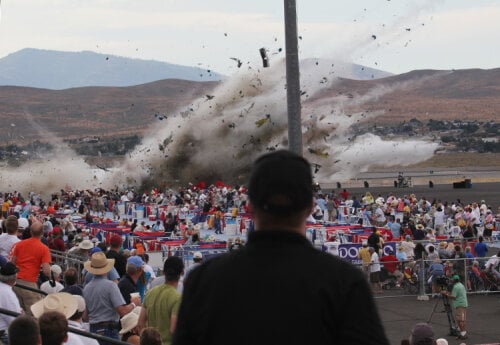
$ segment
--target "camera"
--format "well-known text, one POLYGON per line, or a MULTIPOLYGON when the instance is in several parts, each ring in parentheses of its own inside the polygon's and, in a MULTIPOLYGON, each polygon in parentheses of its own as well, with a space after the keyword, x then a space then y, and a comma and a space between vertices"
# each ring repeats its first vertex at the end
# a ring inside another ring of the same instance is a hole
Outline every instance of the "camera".
POLYGON ((453 286, 453 282, 448 278, 443 276, 444 277, 440 277, 436 278, 436 285, 438 285, 441 289, 442 290, 446 290, 451 291, 453 286))

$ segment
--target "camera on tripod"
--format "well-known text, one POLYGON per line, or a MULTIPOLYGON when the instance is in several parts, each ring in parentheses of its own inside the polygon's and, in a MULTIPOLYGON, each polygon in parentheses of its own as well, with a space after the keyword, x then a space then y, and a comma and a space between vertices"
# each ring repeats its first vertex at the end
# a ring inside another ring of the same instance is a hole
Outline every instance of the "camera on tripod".
POLYGON ((444 277, 440 277, 436 278, 436 285, 442 290, 440 291, 448 290, 446 291, 451 291, 453 287, 453 283, 451 282, 449 278, 442 276, 444 277))

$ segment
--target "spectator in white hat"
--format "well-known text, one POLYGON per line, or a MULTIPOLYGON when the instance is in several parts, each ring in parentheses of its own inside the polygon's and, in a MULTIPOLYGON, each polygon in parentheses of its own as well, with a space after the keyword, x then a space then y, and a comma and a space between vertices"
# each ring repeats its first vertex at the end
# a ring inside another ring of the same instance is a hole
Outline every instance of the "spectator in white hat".
POLYGON ((48 294, 56 293, 59 292, 64 289, 64 286, 60 283, 62 270, 60 266, 58 265, 52 265, 51 268, 51 278, 40 285, 40 290, 48 294))

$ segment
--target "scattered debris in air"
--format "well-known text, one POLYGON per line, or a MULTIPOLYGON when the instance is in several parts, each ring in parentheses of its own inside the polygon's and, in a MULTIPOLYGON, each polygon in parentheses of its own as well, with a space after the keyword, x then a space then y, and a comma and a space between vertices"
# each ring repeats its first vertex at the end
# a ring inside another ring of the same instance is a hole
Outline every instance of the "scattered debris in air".
POLYGON ((327 158, 328 156, 328 152, 324 152, 318 149, 310 148, 308 148, 309 153, 316 155, 323 158, 327 158))
POLYGON ((235 61, 237 62, 237 66, 239 69, 242 65, 242 63, 240 59, 233 57, 232 57, 230 59, 235 61))
POLYGON ((262 59, 263 65, 264 69, 265 68, 269 67, 269 59, 267 55, 267 52, 265 48, 260 48, 259 51, 262 59))
POLYGON ((256 121, 255 123, 258 128, 259 128, 264 125, 268 120, 269 122, 270 116, 270 114, 266 114, 264 118, 261 119, 256 121))

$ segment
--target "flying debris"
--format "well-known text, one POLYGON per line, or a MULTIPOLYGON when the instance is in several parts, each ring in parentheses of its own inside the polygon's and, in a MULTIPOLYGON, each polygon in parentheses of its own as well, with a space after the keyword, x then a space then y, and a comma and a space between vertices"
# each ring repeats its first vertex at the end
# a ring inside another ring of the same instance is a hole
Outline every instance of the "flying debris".
POLYGON ((312 165, 313 168, 314 166, 314 174, 318 173, 320 168, 321 168, 321 165, 314 163, 310 164, 312 165))
POLYGON ((242 65, 242 63, 240 59, 233 57, 232 57, 230 59, 235 61, 237 62, 237 66, 239 69, 242 65))
POLYGON ((216 96, 213 95, 206 95, 207 100, 211 100, 216 96))
POLYGON ((376 40, 377 38, 377 36, 375 35, 373 35, 371 36, 373 40, 376 40))
POLYGON ((272 55, 275 55, 280 53, 281 51, 282 53, 282 48, 279 48, 278 50, 272 53, 272 55))
POLYGON ((166 118, 167 117, 161 114, 156 113, 155 115, 155 119, 156 118, 161 121, 162 120, 166 118))
POLYGON ((96 166, 96 167, 104 171, 109 172, 110 172, 110 170, 104 167, 97 165, 96 166))
POLYGON ((411 31, 411 28, 407 28, 404 30, 408 31, 411 31))
POLYGON ((265 117, 255 122, 256 126, 259 128, 267 122, 270 118, 270 114, 266 114, 265 117))
POLYGON ((308 148, 309 153, 316 155, 323 158, 327 158, 329 154, 327 153, 329 152, 322 152, 321 150, 312 148, 308 148))
POLYGON ((252 103, 249 108, 245 109, 242 109, 247 113, 254 107, 255 103, 256 102, 252 102, 252 103))
POLYGON ((259 51, 262 59, 263 65, 264 69, 265 68, 269 67, 269 59, 267 55, 267 52, 265 48, 260 48, 259 51))

